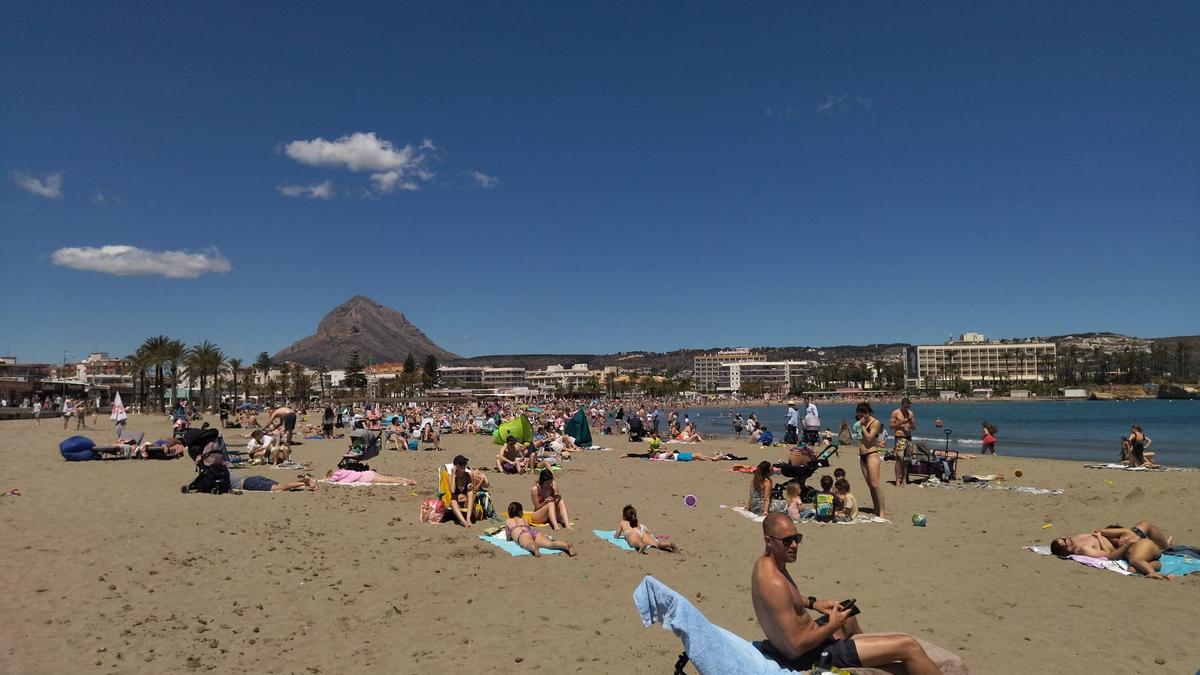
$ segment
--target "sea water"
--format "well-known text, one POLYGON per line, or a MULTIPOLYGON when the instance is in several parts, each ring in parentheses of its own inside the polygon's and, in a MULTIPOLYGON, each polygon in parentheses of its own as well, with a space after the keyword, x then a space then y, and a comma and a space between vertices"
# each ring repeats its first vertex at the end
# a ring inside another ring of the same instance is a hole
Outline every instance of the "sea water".
MULTIPOLYGON (((1120 437, 1129 435, 1131 424, 1138 424, 1153 441, 1150 450, 1156 452, 1155 461, 1166 465, 1200 467, 1200 401, 1176 400, 1092 401, 1049 401, 968 401, 949 403, 917 403, 912 408, 917 420, 914 438, 919 442, 940 448, 947 447, 969 453, 977 453, 981 450, 982 424, 986 421, 998 427, 996 450, 1001 455, 1107 462, 1119 461, 1120 437), (935 420, 941 418, 942 429, 935 427, 935 420)), ((688 414, 701 434, 732 435, 732 418, 727 407, 681 409, 680 414, 688 414)), ((733 407, 746 418, 751 411, 781 441, 786 427, 786 405, 733 407)), ((853 424, 855 403, 818 403, 822 427, 837 433, 843 419, 853 424)), ((886 424, 891 411, 898 407, 897 402, 873 403, 874 415, 886 424)))

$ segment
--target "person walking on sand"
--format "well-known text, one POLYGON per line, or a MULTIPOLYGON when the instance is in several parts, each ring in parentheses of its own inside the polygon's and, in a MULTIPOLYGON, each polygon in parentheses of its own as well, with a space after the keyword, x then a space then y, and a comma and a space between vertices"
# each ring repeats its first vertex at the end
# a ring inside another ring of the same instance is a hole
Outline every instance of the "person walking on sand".
POLYGON ((893 449, 896 464, 895 468, 896 486, 901 487, 907 482, 908 466, 908 461, 913 454, 912 435, 915 428, 915 416, 911 409, 911 400, 907 397, 903 397, 900 403, 900 407, 892 412, 889 419, 889 426, 895 439, 893 449))
POLYGON ((33 416, 35 420, 37 426, 40 426, 40 418, 42 410, 42 402, 39 400, 35 400, 33 403, 33 416))
POLYGON ((857 405, 855 416, 861 428, 862 434, 859 444, 859 451, 860 467, 872 498, 873 509, 877 517, 886 517, 880 477, 881 458, 876 447, 878 438, 882 430, 882 424, 873 415, 872 407, 867 402, 862 402, 857 405))
POLYGON ((990 454, 996 455, 995 447, 997 427, 986 421, 982 425, 983 429, 982 440, 982 450, 981 454, 985 455, 990 454))

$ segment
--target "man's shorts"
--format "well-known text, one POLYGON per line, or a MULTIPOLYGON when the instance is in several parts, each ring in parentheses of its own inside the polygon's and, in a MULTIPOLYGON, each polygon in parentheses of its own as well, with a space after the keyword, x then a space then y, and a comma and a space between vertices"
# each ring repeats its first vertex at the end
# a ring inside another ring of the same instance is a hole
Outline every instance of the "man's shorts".
POLYGON ((894 442, 893 453, 897 458, 908 458, 914 455, 914 448, 911 439, 903 437, 896 437, 894 442))
POLYGON ((858 668, 862 666, 854 641, 850 639, 838 640, 830 640, 795 659, 788 659, 780 654, 769 642, 755 642, 754 645, 768 658, 784 668, 795 670, 807 670, 815 666, 820 666, 826 669, 833 668, 858 668))
POLYGON ((276 481, 262 476, 246 476, 242 483, 242 489, 246 491, 270 491, 272 487, 276 484, 276 481))
POLYGON ((283 426, 286 431, 294 431, 296 426, 297 418, 296 413, 290 413, 282 417, 283 426))

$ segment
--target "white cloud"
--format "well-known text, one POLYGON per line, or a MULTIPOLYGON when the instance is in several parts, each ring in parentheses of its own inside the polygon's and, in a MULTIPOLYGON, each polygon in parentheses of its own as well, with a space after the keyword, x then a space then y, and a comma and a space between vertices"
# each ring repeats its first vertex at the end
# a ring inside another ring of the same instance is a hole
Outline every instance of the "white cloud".
POLYGON ((427 182, 435 175, 424 166, 437 149, 431 139, 424 139, 416 149, 411 144, 399 148, 389 140, 380 138, 373 132, 357 132, 331 141, 320 137, 310 140, 297 140, 286 144, 283 149, 288 156, 299 163, 311 166, 330 168, 340 168, 355 172, 371 172, 370 180, 378 192, 390 192, 397 189, 412 190, 420 189, 417 180, 427 182))
POLYGON ((73 269, 97 272, 119 276, 161 276, 169 278, 195 278, 207 273, 224 273, 231 270, 231 264, 214 246, 200 253, 191 253, 187 251, 152 251, 128 245, 106 245, 98 247, 71 247, 57 249, 52 255, 52 264, 73 269))
POLYGON ((827 94, 825 99, 817 105, 816 111, 823 114, 832 115, 842 112, 846 112, 852 108, 860 108, 866 110, 871 109, 874 105, 873 99, 869 97, 856 96, 844 94, 827 94))
POLYGON ((114 194, 104 192, 97 187, 91 199, 92 203, 97 205, 118 204, 122 203, 120 197, 114 194))
POLYGON ((334 193, 332 182, 327 180, 321 183, 309 185, 286 185, 278 186, 277 189, 283 196, 292 197, 298 197, 305 196, 309 198, 330 199, 334 193))
POLYGON ((12 171, 10 175, 15 183, 22 189, 34 195, 52 199, 62 199, 63 172, 50 173, 40 177, 28 171, 12 171))
POLYGON ((477 186, 487 189, 498 187, 500 183, 499 179, 497 177, 488 175, 476 170, 471 170, 468 174, 477 186))

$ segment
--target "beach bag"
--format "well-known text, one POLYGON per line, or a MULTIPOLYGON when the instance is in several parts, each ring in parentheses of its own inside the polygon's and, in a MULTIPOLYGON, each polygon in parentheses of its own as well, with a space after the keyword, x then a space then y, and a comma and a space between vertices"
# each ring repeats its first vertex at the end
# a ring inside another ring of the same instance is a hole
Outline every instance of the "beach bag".
POLYGON ((72 436, 59 443, 59 447, 62 457, 67 461, 86 461, 99 458, 94 451, 95 443, 90 439, 80 436, 72 436))
POLYGON ((486 490, 481 489, 476 492, 475 503, 477 511, 477 515, 490 519, 496 518, 496 514, 493 503, 490 496, 486 490))
POLYGON ((445 514, 445 506, 441 500, 434 498, 429 498, 422 501, 420 512, 420 521, 425 523, 438 524, 442 522, 445 514))
POLYGON ((409 451, 417 451, 419 448, 419 443, 416 439, 412 439, 407 441, 407 447, 409 451))

